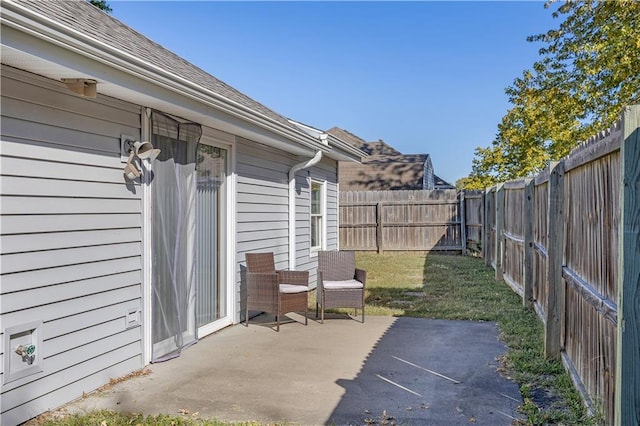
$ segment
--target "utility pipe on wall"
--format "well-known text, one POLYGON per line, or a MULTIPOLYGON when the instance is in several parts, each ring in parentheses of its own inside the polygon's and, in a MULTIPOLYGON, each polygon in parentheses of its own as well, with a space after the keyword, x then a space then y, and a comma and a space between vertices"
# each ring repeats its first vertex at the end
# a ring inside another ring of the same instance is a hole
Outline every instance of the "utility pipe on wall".
POLYGON ((296 212, 295 176, 298 171, 308 168, 318 163, 322 157, 322 151, 317 151, 313 158, 295 165, 288 171, 289 187, 289 265, 289 269, 293 271, 296 267, 296 234, 295 230, 296 212))

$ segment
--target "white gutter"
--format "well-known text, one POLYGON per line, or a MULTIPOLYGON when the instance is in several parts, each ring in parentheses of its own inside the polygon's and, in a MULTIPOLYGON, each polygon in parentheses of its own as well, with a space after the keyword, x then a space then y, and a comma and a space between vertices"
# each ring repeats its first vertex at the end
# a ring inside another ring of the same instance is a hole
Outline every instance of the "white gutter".
POLYGON ((295 165, 288 171, 289 187, 289 269, 293 271, 296 267, 296 228, 295 224, 296 220, 296 201, 295 180, 295 176, 297 172, 317 164, 322 159, 323 152, 318 150, 314 157, 304 162, 295 165))

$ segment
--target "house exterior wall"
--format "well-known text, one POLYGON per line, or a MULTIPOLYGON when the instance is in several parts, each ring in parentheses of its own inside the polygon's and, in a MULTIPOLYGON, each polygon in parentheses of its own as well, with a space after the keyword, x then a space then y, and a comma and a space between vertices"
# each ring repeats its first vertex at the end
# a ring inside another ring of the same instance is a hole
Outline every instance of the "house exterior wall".
POLYGON ((310 169, 299 172, 297 179, 302 192, 297 197, 296 220, 296 269, 310 271, 310 283, 312 287, 316 287, 317 279, 316 275, 317 267, 317 255, 310 250, 311 241, 310 216, 310 185, 311 179, 325 182, 326 188, 326 239, 324 248, 328 250, 338 249, 338 196, 337 173, 337 162, 324 157, 319 163, 310 169))
POLYGON ((245 263, 244 253, 258 251, 274 253, 277 268, 285 269, 288 263, 288 171, 295 162, 295 158, 283 152, 243 138, 237 138, 236 159, 237 186, 236 205, 237 261, 240 265, 245 263))
MULTIPOLYGON (((242 273, 245 262, 245 252, 274 252, 277 269, 287 269, 289 257, 288 172, 300 159, 284 152, 238 137, 236 170, 237 180, 236 208, 237 214, 236 230, 237 236, 237 275, 239 296, 237 300, 242 301, 244 297, 242 279, 242 273)), ((338 219, 337 162, 330 159, 323 159, 320 163, 310 168, 299 171, 296 175, 296 269, 310 271, 310 284, 315 287, 317 263, 316 258, 310 251, 310 178, 326 181, 327 187, 327 249, 337 249, 338 241, 338 219)), ((242 317, 242 306, 238 306, 242 317)))
POLYGON ((141 325, 126 322, 128 310, 138 311, 142 308, 141 263, 141 194, 139 185, 125 185, 120 158, 120 134, 140 137, 141 107, 99 95, 94 101, 73 95, 63 84, 12 68, 2 66, 1 152, 0 157, 2 221, 0 241, 2 266, 1 275, 1 373, 2 424, 16 424, 73 399, 108 382, 110 378, 122 376, 143 366, 141 325), (36 360, 42 370, 13 380, 6 368, 8 356, 12 370, 22 361, 6 343, 8 329, 35 321, 41 323, 38 332, 43 343, 36 348, 36 360))
MULTIPOLYGON (((143 252, 143 189, 140 184, 125 181, 120 156, 120 135, 141 138, 144 109, 138 105, 100 95, 95 100, 77 96, 60 82, 2 65, 2 104, 0 128, 1 222, 0 350, 1 424, 14 425, 55 408, 145 365, 144 301, 143 258, 149 254, 143 252), (43 369, 20 378, 8 377, 4 362, 11 357, 14 366, 16 356, 5 342, 6 329, 35 322, 43 324, 37 328, 42 341, 37 348, 37 361, 43 369)), ((278 268, 287 268, 289 259, 288 171, 302 159, 295 155, 204 126, 202 138, 228 146, 233 153, 231 166, 234 215, 227 218, 233 225, 228 247, 235 260, 236 307, 229 314, 235 323, 243 317, 242 269, 247 251, 274 251, 278 268)), ((337 161, 325 157, 320 163, 296 174, 296 269, 310 270, 310 283, 315 287, 317 259, 310 252, 310 178, 326 181, 326 249, 336 249, 338 244, 338 220, 337 161)))

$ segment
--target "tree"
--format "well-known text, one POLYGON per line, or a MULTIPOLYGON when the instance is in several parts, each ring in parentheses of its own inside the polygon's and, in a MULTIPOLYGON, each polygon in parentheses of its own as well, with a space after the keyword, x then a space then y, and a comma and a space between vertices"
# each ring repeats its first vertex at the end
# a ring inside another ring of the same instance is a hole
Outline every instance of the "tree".
MULTIPOLYGON (((541 59, 533 64, 532 70, 527 70, 505 90, 513 107, 506 114, 499 125, 497 135, 489 148, 476 148, 471 174, 460 183, 469 188, 534 174, 544 168, 549 161, 560 159, 580 142, 600 130, 610 127, 619 116, 624 106, 640 102, 640 2, 631 0, 603 1, 588 0, 584 1, 565 1, 552 13, 554 17, 565 17, 559 28, 529 37, 528 41, 545 43, 540 50, 541 59)), ((553 1, 544 5, 549 8, 553 1)))
POLYGON ((111 13, 112 9, 109 5, 106 0, 87 0, 89 3, 107 13, 111 13))

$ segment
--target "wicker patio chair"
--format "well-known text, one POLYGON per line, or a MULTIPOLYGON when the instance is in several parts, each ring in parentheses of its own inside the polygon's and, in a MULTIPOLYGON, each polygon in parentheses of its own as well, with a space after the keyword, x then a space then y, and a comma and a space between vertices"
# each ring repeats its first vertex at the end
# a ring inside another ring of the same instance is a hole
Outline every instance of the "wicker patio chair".
POLYGON ((318 305, 321 310, 321 324, 324 320, 325 308, 356 308, 361 310, 363 324, 365 319, 364 306, 364 293, 366 278, 366 271, 355 267, 355 253, 350 251, 319 251, 318 256, 318 274, 316 316, 318 316, 318 305))
POLYGON ((308 307, 309 275, 308 271, 295 271, 285 270, 275 271, 274 253, 246 253, 247 281, 246 326, 248 326, 249 316, 249 310, 257 310, 271 313, 276 316, 277 331, 279 331, 280 319, 285 313, 294 312, 304 312, 305 320, 305 325, 309 324, 307 315, 308 307))

